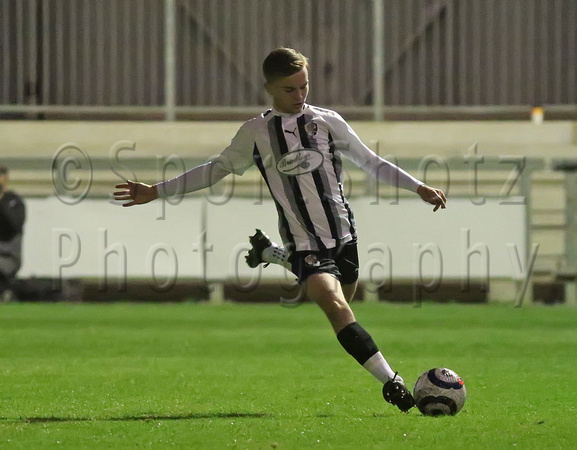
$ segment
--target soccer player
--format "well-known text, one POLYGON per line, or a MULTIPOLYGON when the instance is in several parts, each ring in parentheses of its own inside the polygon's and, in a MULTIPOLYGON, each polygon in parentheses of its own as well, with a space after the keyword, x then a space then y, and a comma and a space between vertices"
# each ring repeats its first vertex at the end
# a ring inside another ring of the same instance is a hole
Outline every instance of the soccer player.
POLYGON ((381 158, 364 145, 342 117, 333 111, 306 104, 309 88, 308 59, 291 48, 280 48, 271 52, 263 62, 265 88, 272 99, 272 108, 243 124, 228 147, 217 157, 208 163, 196 167, 170 180, 151 185, 129 181, 116 186, 115 200, 126 201, 123 206, 143 204, 158 198, 195 191, 210 186, 231 173, 241 175, 253 164, 258 167, 273 197, 279 217, 279 231, 285 248, 272 246, 264 234, 258 232, 250 241, 254 244, 247 260, 253 267, 264 261, 263 253, 266 247, 277 256, 271 262, 280 262, 297 276, 305 295, 320 306, 329 320, 340 343, 361 365, 383 383, 383 398, 405 412, 414 406, 414 401, 402 378, 392 370, 368 332, 357 322, 349 303, 356 289, 359 267, 353 214, 343 194, 341 166, 341 155, 346 156, 362 169, 382 181, 416 192, 424 201, 434 205, 434 211, 445 206, 446 200, 442 191, 427 186, 396 166, 381 158))

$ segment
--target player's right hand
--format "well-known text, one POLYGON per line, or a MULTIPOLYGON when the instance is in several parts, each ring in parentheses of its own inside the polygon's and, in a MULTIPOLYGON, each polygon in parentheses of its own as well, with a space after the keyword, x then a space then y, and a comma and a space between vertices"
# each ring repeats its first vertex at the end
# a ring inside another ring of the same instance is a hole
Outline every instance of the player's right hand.
POLYGON ((127 180, 127 182, 116 185, 115 189, 122 189, 113 193, 114 197, 114 200, 119 201, 129 201, 122 204, 123 207, 127 207, 147 203, 158 198, 156 186, 138 182, 127 180))

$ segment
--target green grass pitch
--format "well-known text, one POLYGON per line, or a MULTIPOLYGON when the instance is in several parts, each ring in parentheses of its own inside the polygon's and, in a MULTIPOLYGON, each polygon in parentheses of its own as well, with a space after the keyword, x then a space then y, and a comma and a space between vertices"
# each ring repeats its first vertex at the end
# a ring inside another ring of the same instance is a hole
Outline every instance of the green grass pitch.
POLYGON ((308 303, 292 310, 276 305, 217 305, 186 303, 167 305, 143 304, 0 304, 0 448, 31 449, 56 448, 196 448, 201 449, 238 448, 261 449, 344 448, 575 448, 577 415, 577 328, 577 310, 566 307, 528 307, 433 304, 414 305, 354 304, 357 319, 373 336, 390 363, 412 386, 422 371, 444 365, 460 373, 470 393, 462 412, 453 417, 427 418, 414 409, 406 415, 382 400, 380 384, 341 349, 320 309, 308 303))

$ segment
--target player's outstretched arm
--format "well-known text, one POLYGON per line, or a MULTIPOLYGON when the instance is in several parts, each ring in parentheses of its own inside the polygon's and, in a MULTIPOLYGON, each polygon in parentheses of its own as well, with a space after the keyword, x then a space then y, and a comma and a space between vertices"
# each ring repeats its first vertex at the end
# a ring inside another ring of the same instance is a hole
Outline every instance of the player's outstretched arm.
POLYGON ((444 209, 446 208, 446 198, 444 194, 440 189, 436 189, 425 185, 421 185, 417 190, 417 194, 426 202, 434 205, 434 212, 438 210, 439 208, 444 209))
POLYGON ((148 203, 158 198, 158 194, 156 186, 138 182, 134 182, 129 180, 126 183, 122 183, 115 186, 116 189, 122 189, 113 193, 115 201, 128 201, 127 203, 123 203, 122 206, 126 207, 148 203))

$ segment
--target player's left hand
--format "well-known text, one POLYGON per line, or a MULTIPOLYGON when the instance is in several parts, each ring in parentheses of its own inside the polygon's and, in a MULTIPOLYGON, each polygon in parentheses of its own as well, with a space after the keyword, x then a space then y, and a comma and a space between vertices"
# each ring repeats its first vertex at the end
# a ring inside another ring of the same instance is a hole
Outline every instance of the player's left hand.
POLYGON ((446 208, 446 198, 443 192, 439 189, 433 188, 426 185, 421 185, 417 190, 417 194, 426 202, 434 205, 433 213, 439 209, 439 208, 444 209, 446 208))

